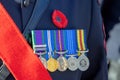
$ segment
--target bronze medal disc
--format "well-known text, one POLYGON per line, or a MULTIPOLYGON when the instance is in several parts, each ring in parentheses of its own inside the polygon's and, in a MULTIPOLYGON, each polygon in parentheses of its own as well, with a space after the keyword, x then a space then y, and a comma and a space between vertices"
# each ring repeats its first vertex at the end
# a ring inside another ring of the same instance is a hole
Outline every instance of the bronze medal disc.
POLYGON ((60 56, 57 60, 59 64, 58 70, 61 71, 66 71, 68 67, 68 64, 66 58, 62 56, 60 56))

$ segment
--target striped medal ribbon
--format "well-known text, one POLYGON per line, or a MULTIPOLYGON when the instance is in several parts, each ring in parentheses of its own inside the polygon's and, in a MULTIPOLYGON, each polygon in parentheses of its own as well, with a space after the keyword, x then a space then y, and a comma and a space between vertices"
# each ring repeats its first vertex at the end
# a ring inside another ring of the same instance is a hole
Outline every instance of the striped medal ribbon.
POLYGON ((55 52, 56 53, 58 53, 55 55, 61 55, 57 58, 58 64, 59 62, 58 70, 61 71, 66 71, 68 66, 67 59, 62 55, 65 55, 67 53, 66 42, 67 39, 65 38, 66 34, 66 30, 54 30, 53 32, 54 38, 54 40, 51 40, 54 42, 55 52))
POLYGON ((51 33, 53 32, 49 30, 47 30, 47 34, 48 44, 48 50, 49 60, 47 62, 47 69, 51 72, 55 72, 58 68, 59 64, 58 61, 53 58, 53 53, 52 55, 53 51, 52 43, 51 39, 52 41, 51 33))
POLYGON ((74 30, 68 30, 66 31, 67 35, 66 38, 67 36, 67 43, 68 51, 67 56, 69 56, 68 61, 68 69, 72 71, 74 71, 78 69, 78 61, 76 57, 74 56, 77 56, 76 51, 77 44, 76 46, 77 42, 76 44, 76 35, 75 37, 76 31, 74 30))
POLYGON ((47 60, 45 59, 47 56, 46 52, 47 53, 46 47, 47 49, 47 43, 45 43, 45 38, 44 31, 42 30, 33 30, 32 33, 32 40, 34 52, 36 54, 40 57, 39 58, 43 64, 46 69, 47 69, 47 60))
POLYGON ((80 29, 82 30, 77 30, 77 40, 78 48, 78 52, 77 50, 79 57, 78 58, 79 68, 78 66, 79 70, 84 71, 86 71, 89 67, 90 64, 89 61, 88 57, 84 54, 88 52, 87 46, 86 42, 87 44, 86 39, 87 41, 86 37, 86 33, 85 30, 80 29))
POLYGON ((32 41, 34 52, 39 55, 46 53, 46 45, 45 41, 44 34, 43 30, 33 30, 32 33, 32 41))

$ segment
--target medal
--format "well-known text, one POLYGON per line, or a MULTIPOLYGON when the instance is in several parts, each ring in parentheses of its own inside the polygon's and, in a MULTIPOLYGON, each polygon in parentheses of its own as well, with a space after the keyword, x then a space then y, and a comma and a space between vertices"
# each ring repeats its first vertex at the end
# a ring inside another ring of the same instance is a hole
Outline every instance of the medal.
POLYGON ((51 57, 47 62, 47 69, 51 72, 55 72, 58 68, 58 63, 55 59, 51 57))
POLYGON ((68 64, 66 58, 65 58, 61 56, 56 60, 59 62, 58 70, 61 71, 66 71, 68 66, 68 64))
POLYGON ((66 71, 68 66, 66 58, 62 55, 65 55, 67 53, 66 48, 66 44, 65 46, 66 42, 65 35, 65 31, 61 30, 54 30, 54 44, 56 47, 55 46, 55 51, 56 55, 60 55, 59 56, 57 59, 58 63, 59 63, 58 70, 64 72, 62 71, 66 71))
POLYGON ((34 53, 40 56, 39 58, 46 69, 47 69, 47 60, 45 58, 47 57, 43 57, 41 56, 46 55, 47 51, 46 52, 46 47, 47 47, 45 42, 44 39, 44 35, 43 31, 32 31, 32 40, 34 53))
POLYGON ((45 58, 41 57, 40 59, 46 69, 47 69, 47 62, 45 58))
POLYGON ((77 45, 76 40, 75 34, 76 34, 75 30, 67 30, 67 42, 68 52, 66 56, 69 56, 68 61, 68 69, 72 71, 74 71, 78 69, 78 61, 76 57, 74 56, 78 55, 76 53, 76 47, 77 47, 76 43, 77 45))
POLYGON ((75 56, 74 58, 72 54, 70 58, 68 58, 68 69, 72 71, 74 71, 78 69, 78 61, 76 57, 75 56))
POLYGON ((83 53, 80 57, 79 55, 78 62, 79 64, 78 68, 82 71, 86 71, 89 67, 90 63, 89 64, 89 60, 83 53))
POLYGON ((68 66, 68 64, 66 58, 61 55, 60 56, 57 60, 59 63, 58 70, 61 71, 66 71, 68 66))
POLYGON ((53 52, 52 47, 51 42, 52 44, 51 39, 51 35, 50 30, 47 30, 47 34, 48 42, 48 47, 49 53, 48 51, 49 59, 47 62, 47 69, 51 72, 55 72, 58 68, 58 64, 57 60, 55 60, 52 56, 52 50, 53 52))
POLYGON ((47 69, 47 62, 45 58, 44 58, 40 55, 39 59, 40 59, 45 68, 47 69))
POLYGON ((89 67, 90 63, 88 57, 84 54, 88 52, 88 48, 86 51, 87 46, 86 45, 86 40, 85 36, 86 38, 85 31, 83 30, 77 30, 77 35, 78 49, 80 50, 77 51, 79 56, 78 58, 78 62, 79 66, 78 65, 79 70, 84 71, 86 71, 89 67))

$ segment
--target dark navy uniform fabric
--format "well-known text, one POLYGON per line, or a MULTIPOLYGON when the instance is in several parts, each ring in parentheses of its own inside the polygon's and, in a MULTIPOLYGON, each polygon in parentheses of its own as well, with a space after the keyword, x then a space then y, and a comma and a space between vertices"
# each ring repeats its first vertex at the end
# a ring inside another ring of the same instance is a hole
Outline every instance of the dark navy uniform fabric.
MULTIPOLYGON (((53 73, 50 73, 51 76, 53 80, 108 80, 107 77, 107 67, 106 58, 106 54, 104 46, 104 37, 103 33, 102 26, 103 25, 101 16, 100 11, 100 7, 97 0, 43 0, 30 0, 30 4, 28 6, 24 7, 24 5, 21 9, 21 4, 16 3, 14 0, 0 0, 3 5, 6 9, 25 37, 27 39, 30 44, 30 40, 25 36, 30 35, 31 28, 32 29, 58 29, 52 22, 51 16, 52 18, 52 12, 55 10, 59 10, 65 14, 68 20, 68 24, 66 28, 64 29, 85 29, 87 32, 87 42, 89 50, 88 57, 90 61, 90 66, 88 70, 84 72, 83 72, 79 70, 73 72, 68 70, 64 72, 61 72, 57 71, 53 73), (40 13, 39 18, 36 25, 35 26, 29 22, 31 22, 37 19, 33 14, 36 7, 35 7, 38 1, 39 3, 39 8, 37 8, 37 11, 40 13), (31 16, 34 16, 34 18, 31 18, 31 16), (42 10, 42 14, 41 12, 42 10), (32 27, 30 26, 32 25, 32 27)), ((6 80, 14 80, 14 79, 10 74, 6 80)), ((30 36, 29 37, 30 39, 30 36)))
POLYGON ((120 22, 120 0, 105 0, 103 1, 102 10, 102 14, 104 22, 106 34, 107 35, 106 37, 108 40, 109 36, 109 31, 113 29, 114 25, 120 22))

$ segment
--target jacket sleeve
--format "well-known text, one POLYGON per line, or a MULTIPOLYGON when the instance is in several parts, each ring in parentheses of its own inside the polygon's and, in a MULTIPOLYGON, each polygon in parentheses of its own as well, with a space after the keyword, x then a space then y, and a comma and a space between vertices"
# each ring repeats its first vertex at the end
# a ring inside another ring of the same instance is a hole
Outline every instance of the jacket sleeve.
POLYGON ((106 54, 106 50, 104 44, 104 37, 105 37, 103 32, 103 28, 102 28, 103 26, 101 14, 100 10, 100 6, 98 5, 97 0, 92 0, 92 8, 91 21, 91 25, 89 30, 88 39, 88 46, 89 50, 88 57, 90 61, 90 65, 89 69, 85 72, 83 72, 82 76, 82 80, 108 80, 107 73, 108 73, 107 70, 107 65, 106 54))

